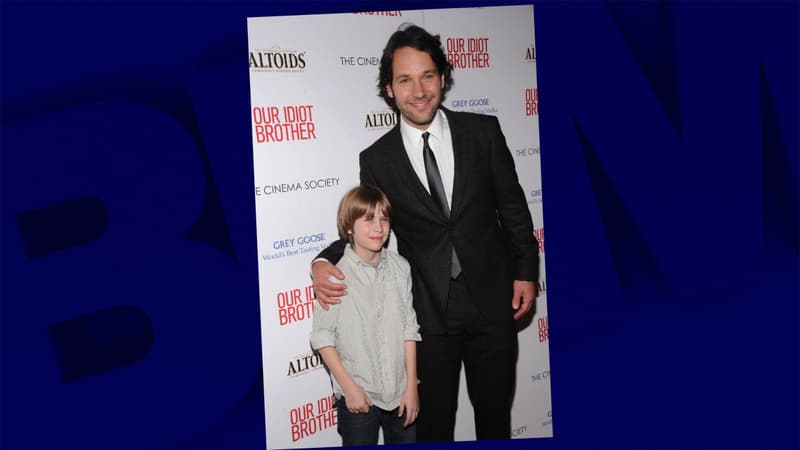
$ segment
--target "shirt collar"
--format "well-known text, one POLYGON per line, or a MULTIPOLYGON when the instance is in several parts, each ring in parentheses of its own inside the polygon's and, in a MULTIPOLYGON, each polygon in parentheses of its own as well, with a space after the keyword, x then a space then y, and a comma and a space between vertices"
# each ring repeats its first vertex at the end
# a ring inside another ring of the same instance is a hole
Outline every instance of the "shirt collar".
POLYGON ((344 256, 349 258, 360 267, 365 267, 381 269, 384 265, 385 259, 385 249, 382 249, 377 267, 374 265, 366 262, 361 259, 352 249, 349 243, 345 247, 344 256))
POLYGON ((427 131, 435 138, 439 140, 443 140, 444 126, 444 120, 445 122, 444 114, 441 109, 437 109, 432 121, 426 130, 420 130, 410 125, 404 120, 401 117, 400 126, 401 134, 410 142, 420 142, 420 147, 422 140, 422 134, 427 131))

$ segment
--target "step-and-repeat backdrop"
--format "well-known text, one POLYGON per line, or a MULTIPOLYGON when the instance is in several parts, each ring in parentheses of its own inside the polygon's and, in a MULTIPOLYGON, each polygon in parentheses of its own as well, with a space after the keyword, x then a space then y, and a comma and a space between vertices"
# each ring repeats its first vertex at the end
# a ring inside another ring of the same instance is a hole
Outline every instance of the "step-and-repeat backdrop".
MULTIPOLYGON (((405 22, 414 23, 439 36, 454 67, 454 85, 442 104, 453 110, 498 115, 528 201, 540 247, 542 270, 535 316, 519 334, 520 348, 516 393, 512 414, 513 438, 552 437, 541 176, 533 8, 529 6, 399 11, 378 11, 341 14, 249 18, 248 23, 252 131, 259 260, 259 274, 267 443, 270 448, 339 446, 330 380, 319 356, 310 351, 309 339, 315 302, 309 274, 311 258, 337 239, 335 213, 342 193, 358 183, 358 153, 397 123, 398 118, 376 94, 380 54, 390 34, 405 22)), ((459 441, 475 439, 472 412, 462 375, 456 436, 459 441)))

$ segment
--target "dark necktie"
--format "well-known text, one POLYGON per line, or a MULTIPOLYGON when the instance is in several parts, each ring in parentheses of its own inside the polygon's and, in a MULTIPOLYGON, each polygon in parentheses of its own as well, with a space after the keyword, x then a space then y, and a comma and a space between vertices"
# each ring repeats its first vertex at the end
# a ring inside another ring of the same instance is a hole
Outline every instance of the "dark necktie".
MULTIPOLYGON (((423 154, 426 174, 431 197, 446 217, 449 217, 450 212, 440 172, 434 155, 428 141, 430 135, 429 131, 422 134, 423 142, 423 154)), ((452 256, 451 277, 455 278, 461 273, 460 263, 453 247, 452 256)))

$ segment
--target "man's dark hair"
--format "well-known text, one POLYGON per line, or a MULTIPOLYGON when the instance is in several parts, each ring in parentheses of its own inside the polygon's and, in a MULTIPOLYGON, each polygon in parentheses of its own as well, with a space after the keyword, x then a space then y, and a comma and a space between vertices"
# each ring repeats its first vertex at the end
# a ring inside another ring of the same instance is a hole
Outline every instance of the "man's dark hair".
POLYGON ((442 47, 439 35, 432 35, 422 28, 416 25, 405 23, 391 35, 383 51, 380 64, 378 85, 379 95, 393 110, 398 111, 394 99, 388 96, 386 86, 391 83, 393 76, 392 64, 394 52, 403 47, 411 47, 417 50, 426 52, 430 55, 439 73, 444 75, 444 86, 442 90, 442 99, 453 83, 452 76, 452 65, 448 60, 442 47))

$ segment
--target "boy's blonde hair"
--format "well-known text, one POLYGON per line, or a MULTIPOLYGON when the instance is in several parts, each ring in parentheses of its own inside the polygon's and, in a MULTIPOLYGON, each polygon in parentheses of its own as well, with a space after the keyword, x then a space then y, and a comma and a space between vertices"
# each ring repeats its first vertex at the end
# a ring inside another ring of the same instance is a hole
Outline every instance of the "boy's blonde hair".
POLYGON ((360 185, 348 191, 341 200, 338 208, 337 219, 337 227, 340 237, 349 241, 352 243, 352 236, 349 232, 353 227, 356 220, 366 216, 366 220, 371 220, 377 211, 382 211, 385 217, 391 221, 391 206, 389 201, 385 194, 377 188, 372 186, 360 185))

